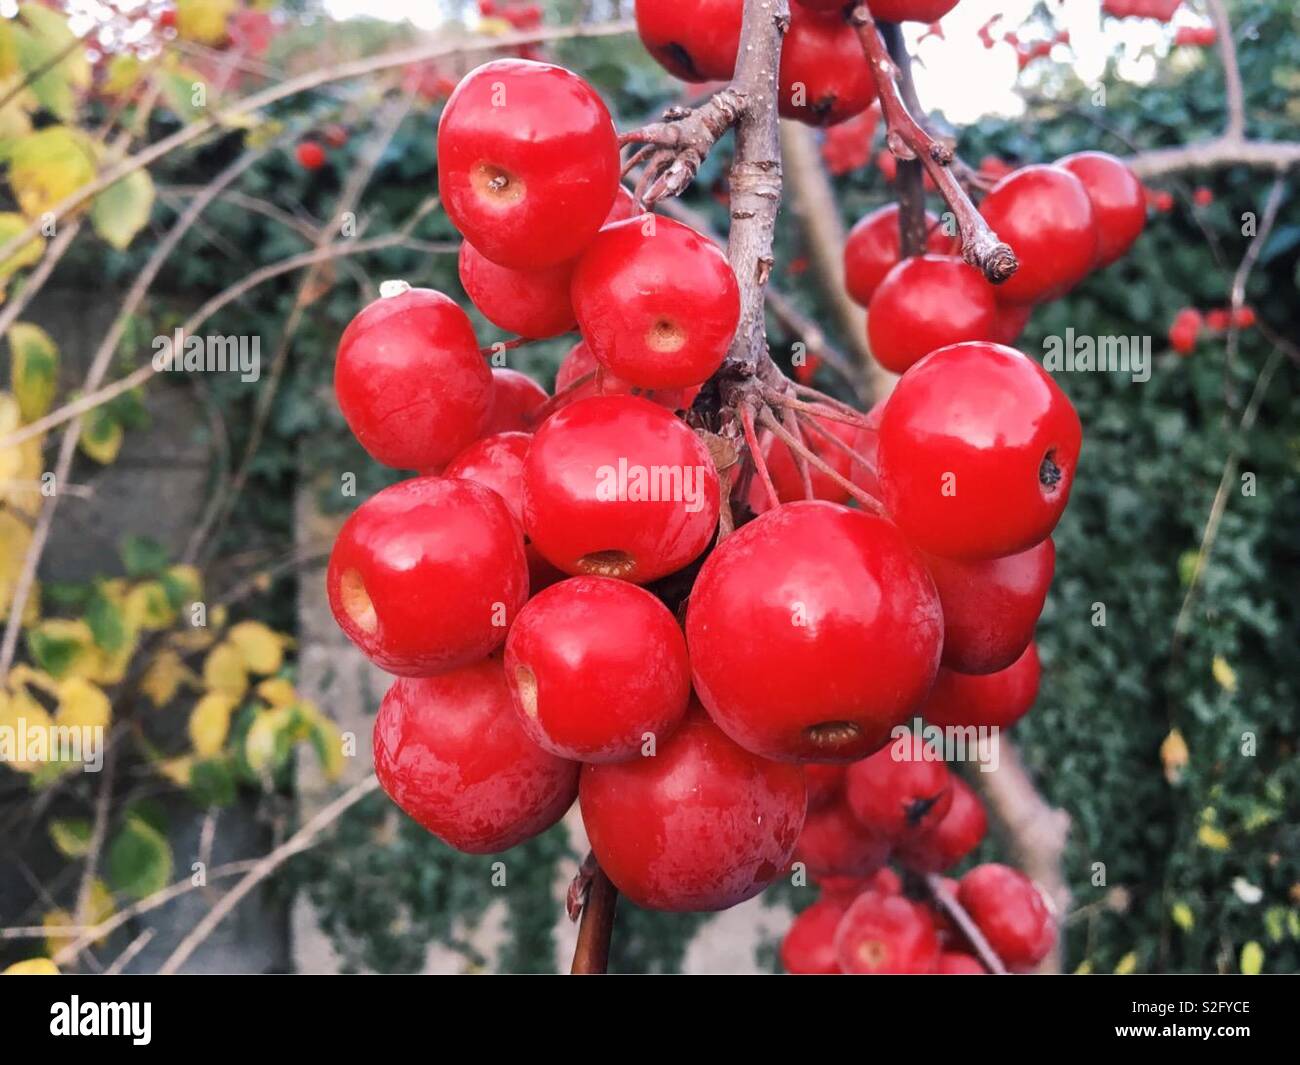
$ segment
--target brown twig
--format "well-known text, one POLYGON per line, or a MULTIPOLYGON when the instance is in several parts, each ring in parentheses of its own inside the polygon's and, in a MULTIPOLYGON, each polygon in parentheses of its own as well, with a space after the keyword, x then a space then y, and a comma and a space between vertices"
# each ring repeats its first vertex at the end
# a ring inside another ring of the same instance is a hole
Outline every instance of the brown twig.
POLYGON ((937 874, 927 874, 924 879, 927 888, 933 898, 967 939, 986 968, 993 975, 1008 975, 1005 966, 977 925, 951 892, 943 877, 937 874))
POLYGON ((722 135, 736 123, 747 106, 747 94, 734 84, 721 89, 697 108, 674 106, 664 112, 662 120, 620 135, 620 145, 637 144, 643 145, 628 161, 625 171, 643 162, 645 169, 637 184, 635 194, 637 201, 648 208, 664 198, 679 196, 694 178, 702 162, 722 135))
POLYGON ((795 456, 799 456, 831 479, 870 512, 879 516, 887 516, 880 502, 846 478, 823 460, 785 428, 771 413, 767 408, 759 411, 759 421, 781 439, 795 456))
POLYGON ((570 971, 574 975, 604 974, 607 970, 618 897, 618 892, 599 865, 593 854, 589 853, 570 886, 566 906, 571 919, 580 921, 578 935, 570 971))
POLYGON ((886 144, 899 160, 918 159, 955 216, 961 238, 963 259, 982 271, 991 283, 998 284, 1010 277, 1019 266, 1012 249, 998 239, 979 213, 952 171, 953 151, 934 139, 911 114, 903 100, 897 83, 898 67, 891 58, 874 20, 866 6, 857 6, 849 18, 857 32, 876 86, 886 124, 886 144))

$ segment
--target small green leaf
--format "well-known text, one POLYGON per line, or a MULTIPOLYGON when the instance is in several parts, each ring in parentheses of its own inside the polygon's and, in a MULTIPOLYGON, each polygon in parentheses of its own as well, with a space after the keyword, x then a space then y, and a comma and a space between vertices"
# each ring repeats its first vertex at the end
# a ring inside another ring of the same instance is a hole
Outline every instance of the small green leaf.
POLYGON ((95 198, 91 211, 91 222, 96 233, 116 250, 124 250, 149 221, 155 197, 153 181, 147 171, 141 168, 106 189, 95 198))
POLYGON ((90 820, 79 818, 52 820, 48 827, 50 838, 60 853, 69 858, 81 857, 88 853, 93 830, 90 820))
POLYGON ((63 676, 83 649, 83 644, 76 637, 51 635, 39 628, 26 631, 26 640, 29 652, 34 663, 42 670, 57 678, 63 676))
POLYGON ((168 566, 168 553, 163 546, 151 538, 132 534, 124 538, 119 549, 127 576, 133 578, 155 576, 168 566))
POLYGON ((7 334, 11 355, 11 388, 17 400, 23 421, 30 423, 48 412, 56 392, 59 354, 57 348, 46 332, 32 323, 16 322, 10 328, 7 334))
POLYGON ((85 613, 85 619, 91 629, 96 644, 111 655, 121 649, 127 637, 126 628, 121 610, 97 588, 92 596, 85 613))
POLYGON ((190 793, 197 805, 204 807, 227 807, 234 802, 236 795, 236 784, 231 765, 227 758, 211 758, 192 764, 190 779, 190 793))
POLYGON ((110 845, 108 852, 108 875, 114 889, 137 899, 141 899, 160 891, 169 884, 172 874, 173 860, 171 850, 165 838, 155 828, 139 817, 129 817, 110 845))

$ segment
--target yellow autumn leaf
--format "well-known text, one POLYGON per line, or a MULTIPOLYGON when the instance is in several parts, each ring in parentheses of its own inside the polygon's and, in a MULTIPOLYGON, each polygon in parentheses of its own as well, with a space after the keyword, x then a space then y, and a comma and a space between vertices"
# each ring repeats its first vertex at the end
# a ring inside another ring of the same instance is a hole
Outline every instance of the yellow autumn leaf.
POLYGON ((314 703, 309 700, 304 700, 297 704, 307 726, 307 736, 316 752, 327 778, 336 781, 343 772, 342 736, 335 722, 324 715, 314 703))
MULTIPOLYGON (((69 910, 57 909, 44 914, 42 924, 46 931, 46 949, 53 955, 66 945, 68 940, 77 938, 78 933, 66 931, 78 925, 74 916, 69 910)), ((88 891, 86 923, 91 926, 102 924, 113 916, 116 910, 112 893, 102 879, 94 878, 88 891)), ((95 941, 96 945, 101 947, 107 944, 107 935, 95 941)))
POLYGON ((274 674, 282 666, 284 639, 265 624, 255 621, 243 621, 231 627, 226 637, 240 652, 249 672, 260 674, 274 674))
POLYGON ((32 536, 31 527, 23 522, 20 518, 6 510, 0 510, 0 611, 7 614, 32 536))
POLYGON ((217 638, 216 634, 211 629, 204 627, 185 627, 168 635, 169 644, 185 654, 195 653, 212 647, 217 638))
POLYGON ((68 676, 87 676, 94 666, 97 650, 91 629, 83 619, 46 619, 28 631, 27 638, 35 662, 56 678, 68 676))
POLYGON ((191 772, 194 762, 194 757, 186 755, 158 761, 156 767, 161 775, 179 787, 189 787, 191 780, 191 772))
POLYGON ((1198 841, 1204 846, 1217 851, 1227 851, 1231 845, 1230 837, 1219 829, 1209 824, 1202 824, 1198 831, 1198 841))
POLYGON ((1242 973, 1246 975, 1259 975, 1262 971, 1265 958, 1263 949, 1259 943, 1254 941, 1250 941, 1243 945, 1240 956, 1240 968, 1242 973))
POLYGON ((121 449, 124 439, 124 430, 120 422, 101 406, 90 412, 83 421, 78 441, 78 445, 83 453, 101 465, 109 465, 115 460, 121 449))
POLYGON ((170 648, 164 648, 154 656, 141 679, 141 689, 157 708, 161 708, 172 700, 183 683, 196 684, 198 680, 197 676, 185 666, 179 654, 170 648))
POLYGON ((202 578, 196 566, 185 564, 176 564, 169 567, 163 574, 161 579, 167 587, 173 590, 173 594, 178 602, 186 605, 200 599, 202 595, 202 578))
POLYGON ((1175 923, 1184 931, 1190 931, 1195 925, 1194 915, 1190 907, 1185 902, 1177 902, 1171 908, 1171 916, 1175 923))
POLYGON ((129 53, 118 53, 112 57, 108 64, 107 72, 101 89, 107 95, 117 95, 126 93, 138 83, 143 72, 143 64, 137 57, 129 53))
POLYGON ((211 691, 222 693, 236 699, 241 698, 248 689, 247 667, 243 656, 236 646, 227 642, 222 642, 210 651, 203 664, 203 674, 204 682, 211 691))
POLYGON ((1237 690, 1237 674, 1224 657, 1216 655, 1212 662, 1212 674, 1217 683, 1225 690, 1231 693, 1237 690))
POLYGON ((1138 961, 1137 954, 1133 952, 1129 952, 1122 957, 1116 965, 1114 971, 1115 975, 1127 975, 1131 974, 1136 970, 1138 961))
POLYGON ((109 652, 97 647, 83 674, 86 678, 102 685, 111 685, 119 683, 123 680, 132 661, 139 641, 139 634, 133 628, 127 627, 126 637, 116 650, 109 652))
POLYGON ((225 39, 227 20, 237 5, 237 0, 176 0, 176 30, 181 38, 208 45, 218 44, 225 39))
POLYGON ((159 580, 148 580, 134 587, 126 595, 123 608, 128 624, 146 631, 153 631, 169 627, 176 619, 176 615, 170 603, 165 588, 159 580))
MULTIPOLYGON (((0 278, 8 277, 18 270, 33 264, 41 259, 44 253, 45 243, 44 238, 38 235, 30 239, 0 265, 0 278)), ((27 228, 28 220, 16 212, 6 211, 0 213, 0 244, 6 243, 27 228)), ((0 139, 5 139, 5 131, 0 127, 0 139)), ((25 135, 26 131, 20 131, 20 135, 25 135)))
POLYGON ((188 725, 189 736, 195 753, 200 758, 209 757, 218 753, 222 749, 229 731, 231 716, 238 703, 238 699, 219 692, 210 692, 196 703, 191 713, 188 725))
POLYGON ((55 715, 55 725, 77 728, 106 728, 112 719, 111 704, 106 694, 94 684, 80 677, 71 677, 61 682, 59 688, 59 702, 55 715))
POLYGON ((245 759, 254 772, 261 774, 273 765, 280 735, 290 725, 294 712, 292 707, 262 710, 254 720, 245 738, 245 759))
POLYGON ((52 719, 46 710, 23 688, 7 695, 0 691, 0 749, 4 754, 4 762, 17 772, 32 773, 41 768, 43 763, 29 760, 25 757, 29 752, 19 739, 25 734, 29 736, 37 730, 48 729, 52 724, 52 719), (13 745, 13 750, 5 750, 6 745, 13 745), (4 737, 12 737, 8 742, 4 737))
POLYGON ((0 21, 0 78, 7 78, 15 74, 19 68, 18 52, 14 32, 14 24, 8 20, 0 21))
POLYGON ((93 149, 80 131, 61 125, 53 125, 22 137, 12 144, 9 156, 9 181, 22 213, 30 220, 38 217, 93 180, 96 170, 93 149))
POLYGON ((1188 762, 1189 752, 1187 745, 1179 729, 1173 727, 1162 743, 1160 749, 1160 754, 1166 780, 1171 784, 1176 784, 1181 777, 1182 773, 1188 762))
POLYGON ((298 701, 298 695, 294 686, 290 681, 282 677, 270 677, 260 682, 255 689, 256 694, 265 701, 273 708, 292 705, 298 701))
POLYGON ((24 422, 33 422, 48 412, 56 392, 59 357, 58 349, 47 333, 37 325, 17 321, 9 329, 6 335, 11 353, 11 387, 24 422))
POLYGON ((39 957, 14 963, 1 972, 0 975, 60 975, 60 971, 50 958, 39 957))
POLYGON ((1084 959, 1074 971, 1074 975, 1089 975, 1093 973, 1093 965, 1090 959, 1084 959))

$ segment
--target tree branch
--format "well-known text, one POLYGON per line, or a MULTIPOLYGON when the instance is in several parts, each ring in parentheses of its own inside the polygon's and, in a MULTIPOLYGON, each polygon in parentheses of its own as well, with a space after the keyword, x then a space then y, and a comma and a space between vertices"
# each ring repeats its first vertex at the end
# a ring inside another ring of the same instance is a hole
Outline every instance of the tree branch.
POLYGON ((593 854, 589 852, 568 890, 567 909, 572 920, 580 920, 578 936, 570 972, 574 975, 606 974, 618 897, 618 892, 599 865, 593 854))

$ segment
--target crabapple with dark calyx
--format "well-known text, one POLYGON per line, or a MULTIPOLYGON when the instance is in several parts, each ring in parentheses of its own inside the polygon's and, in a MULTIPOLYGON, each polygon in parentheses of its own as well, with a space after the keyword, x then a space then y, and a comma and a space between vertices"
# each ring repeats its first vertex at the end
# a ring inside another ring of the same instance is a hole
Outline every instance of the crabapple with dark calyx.
MULTIPOLYGON (((896 203, 890 203, 867 214, 852 227, 845 241, 844 250, 845 285, 849 295, 863 307, 868 305, 876 288, 901 258, 900 241, 899 209, 896 203)), ((933 214, 927 211, 925 218, 927 234, 926 252, 947 255, 952 249, 952 238, 946 234, 933 214)))
POLYGON ((585 343, 601 366, 635 386, 648 389, 680 388, 702 384, 719 368, 735 333, 740 313, 739 289, 733 270, 719 246, 689 227, 671 219, 643 215, 604 227, 580 259, 572 280, 572 303, 585 343))
POLYGON ((915 545, 928 554, 965 559, 992 558, 1024 551, 1048 537, 1063 513, 1074 477, 1081 444, 1081 426, 1073 405, 1048 373, 1020 351, 993 343, 969 342, 938 349, 913 366, 899 380, 882 415, 879 435, 878 470, 885 504, 894 520, 915 545))
POLYGON ((873 357, 888 370, 901 374, 930 352, 956 342, 991 339, 997 318, 997 304, 993 289, 978 271, 956 256, 924 255, 905 259, 893 267, 877 287, 868 306, 867 334, 873 357))
POLYGON ((528 739, 516 721, 499 655, 435 677, 397 679, 384 697, 374 725, 375 771, 384 790, 406 813, 453 848, 470 853, 493 853, 508 849, 544 831, 561 818, 577 796, 579 766, 540 749, 528 739))
POLYGON ((940 655, 942 619, 934 585, 915 551, 892 524, 882 519, 832 503, 815 501, 785 504, 756 518, 721 541, 702 566, 688 603, 686 629, 697 694, 715 722, 742 746, 766 757, 799 762, 846 762, 861 758, 880 748, 929 691, 940 655))
POLYGON ((991 949, 1008 968, 1023 970, 1036 965, 1051 951, 1056 939, 1056 922, 1038 886, 1018 870, 996 863, 988 863, 976 867, 965 874, 959 882, 958 901, 987 940, 991 949))
POLYGON ((616 130, 604 102, 584 79, 561 67, 529 60, 499 58, 474 69, 459 82, 441 113, 437 138, 438 182, 443 205, 456 228, 487 258, 504 266, 533 270, 562 263, 578 255, 602 226, 614 202, 621 174, 616 130))
POLYGON ((1015 663, 1030 643, 1052 579, 1055 562, 1055 545, 1050 537, 1023 552, 987 560, 963 561, 927 555, 924 559, 936 586, 943 609, 944 623, 943 665, 951 670, 971 674, 995 673, 1015 663))
POLYGON ((523 469, 524 525, 533 544, 550 563, 573 575, 607 575, 642 584, 678 570, 699 556, 714 537, 719 513, 719 480, 711 458, 697 436, 678 417, 647 399, 631 396, 600 396, 580 400, 554 413, 537 429, 523 469))
POLYGON ((864 111, 876 97, 876 89, 855 30, 840 15, 818 13, 794 3, 791 10, 790 23, 781 47, 779 77, 778 108, 781 117, 800 121, 811 126, 830 126, 846 120, 864 111))
POLYGON ((578 802, 593 853, 615 887, 639 906, 672 911, 709 911, 727 908, 756 895, 787 868, 805 816, 806 798, 802 768, 761 759, 733 743, 696 705, 652 758, 582 767, 578 802))
POLYGON ((386 282, 387 292, 356 315, 342 333, 333 372, 336 398, 348 426, 374 460, 395 468, 433 472, 480 435, 486 425, 493 398, 493 376, 483 360, 469 318, 454 301, 434 290, 410 288, 402 282, 386 282))
POLYGON ((953 786, 951 774, 942 758, 928 758, 919 737, 909 735, 905 739, 893 741, 869 757, 848 767, 845 784, 846 801, 855 818, 867 829, 892 844, 899 845, 918 838, 940 824, 952 804, 953 786))
POLYGON ((956 774, 950 774, 952 800, 948 810, 937 822, 919 835, 900 844, 897 855, 899 862, 908 868, 923 873, 940 873, 952 868, 976 848, 987 833, 987 814, 981 801, 970 786, 956 774))
POLYGON ((403 676, 427 676, 469 664, 495 650, 504 641, 507 628, 528 597, 528 573, 521 528, 501 496, 480 484, 456 478, 418 477, 387 487, 360 505, 342 526, 332 550, 327 571, 327 588, 331 609, 343 632, 381 669, 403 676))
POLYGON ((934 685, 920 712, 929 723, 946 726, 1009 727, 1017 722, 1032 706, 1036 698, 1040 681, 1041 667, 1035 643, 1031 641, 1021 655, 1010 665, 999 671, 981 675, 960 673, 946 668, 940 669, 934 685))
POLYGON ((569 289, 574 267, 573 262, 535 269, 520 269, 501 266, 484 257, 467 241, 462 241, 458 259, 459 277, 469 298, 483 315, 502 330, 530 339, 543 339, 571 331, 576 323, 570 300, 569 289))
POLYGON ((743 0, 695 0, 686 18, 678 0, 636 0, 635 12, 638 34, 647 51, 671 74, 688 82, 700 82, 732 78, 738 52, 743 13, 743 0))
POLYGON ((884 895, 869 891, 859 896, 844 913, 834 937, 836 955, 841 971, 851 974, 918 974, 931 972, 937 964, 941 949, 931 921, 921 906, 900 895, 884 895))
POLYGON ((533 597, 520 612, 506 641, 506 674, 522 728, 537 745, 557 755, 586 762, 615 762, 653 755, 685 714, 690 692, 689 665, 684 637, 672 613, 650 593, 634 585, 607 577, 577 577, 559 582, 533 597))
POLYGON ((999 301, 1014 303, 1032 303, 1061 297, 1088 274, 1097 260, 1098 239, 1096 218, 1086 188, 1076 175, 1058 166, 1034 165, 1019 168, 1001 180, 990 191, 979 208, 991 229, 1014 249, 1020 266, 996 291, 999 301))

